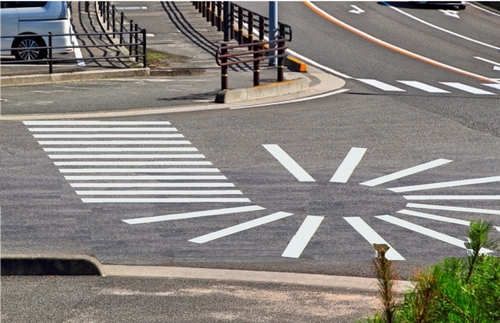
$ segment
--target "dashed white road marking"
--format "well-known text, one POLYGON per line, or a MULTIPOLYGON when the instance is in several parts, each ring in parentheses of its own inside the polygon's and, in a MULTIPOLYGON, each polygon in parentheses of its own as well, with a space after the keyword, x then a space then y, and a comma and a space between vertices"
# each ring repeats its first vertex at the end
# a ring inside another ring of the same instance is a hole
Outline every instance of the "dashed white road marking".
POLYGON ((407 192, 423 190, 431 189, 444 188, 454 187, 468 185, 481 184, 495 182, 500 182, 500 176, 492 176, 494 177, 489 177, 472 179, 452 181, 435 183, 416 185, 402 187, 390 188, 388 189, 394 192, 407 192))
POLYGON ((360 184, 372 187, 411 175, 436 167, 452 162, 452 160, 444 159, 438 159, 433 161, 402 170, 394 173, 377 178, 362 183, 360 184))
POLYGON ((300 227, 296 233, 292 238, 285 250, 282 254, 282 257, 293 258, 299 258, 303 251, 306 247, 313 236, 319 227, 324 218, 323 216, 316 216, 308 215, 305 219, 300 227))
POLYGON ((189 240, 190 242, 199 243, 204 243, 230 235, 253 228, 259 226, 293 215, 292 213, 282 212, 279 212, 252 220, 214 232, 195 238, 189 240))
POLYGON ((169 140, 165 141, 159 140, 151 141, 153 140, 115 140, 109 141, 105 140, 99 141, 74 141, 61 140, 57 141, 39 141, 39 145, 190 145, 191 143, 185 140, 169 140))
POLYGON ((219 187, 232 187, 236 186, 232 183, 226 183, 228 182, 220 183, 213 182, 211 183, 203 182, 181 183, 173 183, 151 182, 107 182, 105 183, 70 183, 70 186, 76 188, 122 188, 127 187, 136 188, 140 187, 145 188, 160 187, 167 188, 165 187, 176 188, 196 188, 219 187))
POLYGON ((136 196, 145 195, 207 195, 242 195, 243 193, 239 190, 122 190, 118 191, 112 190, 98 190, 82 191, 76 190, 76 195, 90 195, 94 196, 105 195, 138 195, 136 196))
POLYGON ((408 196, 404 196, 405 199, 410 200, 500 200, 500 195, 412 195, 408 196))
POLYGON ((367 149, 365 148, 359 148, 353 147, 343 161, 333 176, 330 180, 330 182, 343 183, 347 182, 364 155, 367 149))
POLYGON ((377 80, 371 79, 364 79, 358 78, 357 80, 377 88, 386 91, 403 92, 407 92, 405 90, 388 84, 377 80))
POLYGON ((87 203, 247 203, 252 202, 246 198, 81 198, 82 202, 87 203))
POLYGON ((399 81, 396 81, 404 84, 421 90, 430 93, 450 93, 450 92, 433 86, 417 81, 407 81, 397 80, 399 81))
MULTIPOLYGON (((425 218, 438 221, 449 223, 457 224, 465 226, 470 226, 470 221, 463 220, 447 217, 441 216, 425 213, 415 211, 407 210, 401 210, 396 213, 404 214, 417 217, 425 218)), ((495 226, 494 228, 499 231, 500 231, 500 226, 495 226)))
POLYGON ((373 246, 374 243, 379 244, 387 244, 390 248, 386 254, 386 258, 390 260, 405 260, 405 258, 403 257, 387 242, 375 231, 362 219, 359 217, 344 217, 345 220, 359 233, 373 246))
POLYGON ((68 155, 47 155, 52 159, 203 159, 206 157, 202 154, 82 154, 70 154, 68 155))
POLYGON ((487 95, 495 95, 495 93, 490 92, 477 88, 471 86, 456 82, 438 82, 445 85, 451 87, 470 93, 474 94, 487 95))
POLYGON ((156 175, 136 176, 132 175, 124 176, 113 175, 105 176, 96 176, 90 175, 86 176, 84 175, 82 176, 64 176, 66 180, 81 180, 85 181, 104 180, 227 180, 227 177, 223 175, 204 175, 200 176, 192 175, 174 175, 164 176, 156 175))
POLYGON ((220 170, 216 168, 87 168, 83 169, 58 169, 62 173, 220 173, 220 170))
POLYGON ((262 146, 268 150, 269 154, 270 153, 294 176, 301 182, 315 182, 314 178, 313 178, 294 160, 281 148, 277 145, 273 144, 266 144, 262 146))
POLYGON ((433 205, 425 204, 413 203, 409 203, 405 206, 411 208, 420 208, 437 210, 456 211, 461 212, 476 213, 489 214, 500 215, 500 210, 494 210, 475 208, 458 207, 452 206, 433 205))

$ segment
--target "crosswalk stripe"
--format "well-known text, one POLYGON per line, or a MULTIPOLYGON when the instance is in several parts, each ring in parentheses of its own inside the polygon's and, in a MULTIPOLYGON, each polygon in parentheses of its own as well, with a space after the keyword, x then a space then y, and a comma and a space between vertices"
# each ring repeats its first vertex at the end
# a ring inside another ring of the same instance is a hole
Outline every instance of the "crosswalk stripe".
POLYGON ((487 83, 483 83, 482 85, 494 88, 495 89, 496 89, 500 90, 500 84, 487 83))
POLYGON ((451 92, 432 86, 421 82, 415 81, 406 81, 398 80, 397 82, 403 83, 404 84, 421 90, 430 93, 449 93, 451 92))
POLYGON ((367 84, 385 91, 391 91, 402 92, 406 92, 406 91, 402 89, 377 80, 371 79, 357 79, 357 80, 367 84))
POLYGON ((438 82, 445 85, 451 87, 470 93, 474 94, 489 95, 495 95, 494 93, 490 92, 477 88, 471 86, 456 82, 438 82))

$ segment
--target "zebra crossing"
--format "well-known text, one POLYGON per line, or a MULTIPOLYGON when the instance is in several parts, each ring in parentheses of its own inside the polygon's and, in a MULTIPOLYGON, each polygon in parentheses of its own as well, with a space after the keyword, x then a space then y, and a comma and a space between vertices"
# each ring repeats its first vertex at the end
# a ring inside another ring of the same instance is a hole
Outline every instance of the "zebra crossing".
POLYGON ((477 86, 473 86, 457 82, 437 82, 437 84, 429 84, 413 80, 396 80, 396 85, 390 84, 374 79, 356 78, 356 80, 382 91, 389 92, 407 92, 411 89, 416 89, 422 92, 433 94, 449 94, 453 91, 460 93, 464 93, 476 95, 485 95, 489 96, 498 95, 500 94, 492 92, 491 89, 496 90, 500 90, 500 83, 481 83, 477 86), (406 87, 401 87, 402 84, 406 87))
POLYGON ((24 123, 35 138, 84 203, 249 203, 250 199, 239 197, 243 194, 202 154, 169 122, 81 121, 25 121, 24 123))

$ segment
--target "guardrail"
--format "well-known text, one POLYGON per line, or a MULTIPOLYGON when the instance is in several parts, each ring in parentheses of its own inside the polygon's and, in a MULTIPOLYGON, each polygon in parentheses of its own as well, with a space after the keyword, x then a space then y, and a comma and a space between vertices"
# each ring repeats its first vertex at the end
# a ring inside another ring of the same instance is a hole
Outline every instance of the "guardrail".
MULTIPOLYGON (((232 39, 238 40, 238 44, 248 43, 252 43, 254 32, 258 32, 259 41, 264 41, 266 35, 269 36, 269 18, 266 17, 244 8, 232 2, 220 1, 194 1, 193 4, 198 11, 205 17, 207 22, 210 22, 212 26, 216 26, 218 31, 223 31, 224 25, 228 29, 224 31, 224 41, 228 41, 232 39), (246 39, 243 32, 245 24, 248 33, 246 39), (227 19, 227 24, 224 24, 224 18, 227 19)), ((292 30, 290 25, 278 22, 278 34, 276 38, 281 37, 290 42, 292 41, 292 30)))
MULTIPOLYGON (((130 36, 131 39, 136 39, 138 42, 122 43, 122 46, 131 46, 134 50, 130 51, 128 55, 121 53, 117 55, 110 56, 105 53, 101 56, 96 56, 76 58, 54 57, 53 52, 58 49, 66 49, 69 47, 61 47, 53 46, 52 37, 65 37, 84 36, 88 37, 97 36, 109 36, 111 33, 90 33, 68 34, 52 34, 52 33, 36 35, 40 37, 47 38, 48 42, 47 46, 35 46, 28 48, 31 50, 41 50, 46 51, 46 56, 40 59, 36 59, 21 61, 17 60, 13 61, 2 60, 2 65, 13 64, 19 64, 20 62, 31 63, 37 63, 44 62, 48 63, 49 70, 49 74, 53 74, 53 66, 55 62, 60 62, 80 60, 89 61, 131 58, 135 59, 137 63, 141 58, 144 67, 146 67, 146 32, 144 29, 140 31, 129 31, 115 33, 121 37, 130 36), (137 35, 142 35, 142 40, 137 35)), ((110 48, 117 49, 119 45, 113 44, 97 44, 95 45, 74 45, 68 48, 73 48, 73 53, 75 48, 84 48, 88 49, 95 48, 110 48)), ((2 51, 7 51, 26 50, 27 48, 14 47, 10 48, 2 48, 2 51)), ((0 38, 11 38, 33 37, 33 35, 18 35, 14 36, 4 36, 0 38)))
POLYGON ((277 71, 277 81, 280 82, 284 81, 284 59, 286 56, 285 52, 287 48, 286 45, 286 39, 280 37, 278 40, 261 42, 255 41, 250 44, 228 45, 223 42, 216 52, 216 62, 221 68, 221 89, 223 90, 228 89, 228 66, 244 63, 253 62, 253 80, 254 86, 260 85, 260 61, 271 58, 278 58, 277 71), (271 53, 275 53, 277 50, 277 55, 267 56, 264 54, 271 53), (245 51, 240 50, 245 48, 249 49, 245 51), (229 61, 229 59, 233 59, 233 61, 229 61))

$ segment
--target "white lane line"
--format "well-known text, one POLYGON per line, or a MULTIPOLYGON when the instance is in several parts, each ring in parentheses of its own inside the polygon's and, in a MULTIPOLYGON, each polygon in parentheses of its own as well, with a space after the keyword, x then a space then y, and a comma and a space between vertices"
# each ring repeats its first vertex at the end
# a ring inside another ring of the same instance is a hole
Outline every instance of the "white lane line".
POLYGON ((412 167, 390 174, 377 178, 361 183, 359 184, 373 187, 391 181, 411 175, 436 167, 452 162, 452 160, 444 159, 438 159, 433 161, 412 167))
POLYGON ((410 200, 500 200, 500 195, 412 195, 408 196, 404 196, 405 199, 410 200))
POLYGON ((315 182, 314 178, 313 178, 297 163, 283 150, 277 145, 273 144, 264 144, 263 146, 267 149, 269 153, 270 153, 294 176, 301 182, 315 182))
POLYGON ((467 92, 472 94, 487 95, 495 95, 494 93, 490 92, 477 88, 460 83, 456 82, 438 82, 445 85, 451 87, 467 92))
POLYGON ((218 187, 232 187, 236 186, 232 183, 204 183, 200 182, 188 183, 139 183, 121 183, 107 182, 105 183, 70 183, 70 186, 76 188, 136 188, 140 187, 147 188, 157 187, 184 188, 205 188, 209 187, 213 188, 218 187))
MULTIPOLYGON (((439 232, 417 225, 407 221, 399 219, 389 215, 375 216, 379 219, 407 229, 430 237, 461 248, 466 249, 465 244, 466 241, 461 240, 439 232)), ((479 251, 482 253, 490 253, 493 251, 483 248, 479 251)))
POLYGON ((262 217, 252 220, 214 232, 189 240, 190 242, 199 243, 204 243, 230 235, 253 228, 259 226, 281 219, 292 215, 292 213, 282 212, 278 212, 273 214, 262 217))
POLYGON ((373 249, 373 244, 387 244, 390 248, 386 254, 386 258, 390 260, 405 260, 405 258, 403 257, 387 242, 374 230, 362 219, 359 217, 344 217, 345 220, 360 234, 368 241, 373 249))
POLYGON ((481 57, 475 56, 474 57, 474 58, 494 65, 500 66, 500 62, 497 62, 486 59, 481 57))
POLYGON ((63 125, 171 125, 171 123, 167 121, 24 121, 23 123, 28 126, 37 125, 43 126, 44 125, 54 125, 58 126, 63 125))
POLYGON ((183 151, 199 151, 193 147, 171 148, 148 148, 124 147, 122 148, 44 148, 44 151, 49 152, 129 152, 133 151, 136 152, 140 151, 142 152, 165 151, 178 151, 176 152, 183 151))
POLYGON ((98 191, 99 190, 81 191, 77 190, 75 194, 80 195, 139 195, 201 195, 242 195, 243 193, 238 190, 148 190, 114 191, 110 190, 98 191))
POLYGON ((143 162, 135 161, 127 162, 121 161, 101 162, 91 161, 93 162, 78 161, 76 162, 53 162, 57 166, 191 166, 212 165, 211 161, 147 161, 143 162))
POLYGON ((500 210, 494 210, 475 208, 458 207, 450 206, 433 205, 425 204, 413 203, 409 203, 405 206, 411 208, 420 208, 437 210, 454 211, 462 212, 475 213, 489 214, 500 215, 500 210))
POLYGON ((129 224, 139 224, 166 221, 186 219, 211 216, 230 214, 264 210, 265 208, 258 206, 249 206, 228 208, 212 210, 200 211, 184 213, 165 215, 156 216, 123 220, 122 221, 129 224))
POLYGON ((500 84, 483 83, 482 83, 482 85, 494 88, 500 90, 500 84))
POLYGON ((423 190, 432 189, 454 187, 468 185, 481 184, 495 182, 500 182, 500 176, 495 176, 493 177, 489 177, 473 179, 453 181, 435 183, 418 185, 408 186, 402 187, 390 188, 388 189, 394 192, 406 192, 423 190))
POLYGON ((87 154, 83 155, 79 154, 73 154, 69 155, 47 155, 52 159, 168 159, 172 158, 179 159, 202 159, 207 158, 202 154, 87 154))
POLYGON ((37 128, 28 128, 29 131, 34 132, 164 132, 162 131, 168 132, 179 131, 175 128, 171 127, 110 127, 96 128, 92 127, 84 128, 71 127, 67 128, 63 128, 53 127, 49 128, 43 127, 37 128))
POLYGON ((114 8, 117 10, 146 10, 147 8, 147 6, 118 6, 114 8))
POLYGON ((371 79, 363 79, 357 78, 356 80, 360 81, 364 83, 372 86, 385 91, 391 91, 402 92, 406 92, 406 91, 400 88, 387 84, 377 80, 371 79))
POLYGON ((142 176, 135 176, 131 175, 125 176, 112 176, 114 175, 106 176, 99 176, 88 175, 84 176, 64 176, 66 180, 70 181, 73 180, 82 180, 86 181, 103 180, 228 180, 224 175, 207 175, 203 176, 189 175, 181 175, 159 176, 150 175, 142 176))
POLYGON ((416 17, 405 12, 388 4, 387 2, 382 2, 383 4, 408 17, 421 23, 431 27, 452 35, 480 45, 491 48, 496 50, 500 50, 500 47, 498 47, 479 41, 448 30, 432 24, 416 17))
POLYGON ((129 169, 125 168, 87 168, 85 169, 58 169, 62 173, 220 173, 220 170, 216 168, 165 168, 147 168, 143 169, 139 168, 133 168, 129 169))
POLYGON ((150 139, 155 138, 184 138, 184 135, 180 134, 33 134, 34 137, 38 139, 75 139, 110 138, 146 138, 150 139))
POLYGON ((94 141, 64 141, 60 140, 58 141, 38 141, 40 145, 156 145, 154 144, 161 145, 191 145, 191 141, 181 140, 169 140, 165 141, 159 140, 128 140, 94 141))
POLYGON ((451 92, 432 86, 421 82, 415 81, 407 81, 399 80, 396 82, 399 82, 404 84, 418 89, 429 93, 449 93, 451 92))
POLYGON ((288 245, 284 251, 281 256, 289 258, 299 258, 303 251, 306 247, 313 236, 319 227, 324 218, 325 217, 320 216, 316 216, 308 215, 305 219, 300 227, 296 233, 292 238, 288 245))
POLYGON ((367 149, 365 148, 357 148, 353 147, 343 161, 329 182, 346 183, 361 160, 367 149))
POLYGON ((79 43, 74 31, 72 24, 70 27, 70 31, 71 37, 70 35, 71 42, 74 47, 73 48, 75 56, 75 57, 77 60, 77 65, 80 66, 86 66, 85 59, 84 61, 83 57, 79 43))
POLYGON ((252 202, 246 198, 81 198, 82 202, 87 203, 247 203, 252 202))

